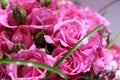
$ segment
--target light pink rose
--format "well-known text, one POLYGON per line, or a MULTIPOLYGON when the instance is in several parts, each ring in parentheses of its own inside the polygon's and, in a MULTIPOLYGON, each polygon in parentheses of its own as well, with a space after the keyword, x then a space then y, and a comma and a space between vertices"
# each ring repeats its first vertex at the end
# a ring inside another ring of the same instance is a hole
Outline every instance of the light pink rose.
MULTIPOLYGON (((91 30, 96 27, 102 24, 106 25, 104 26, 109 26, 110 24, 108 20, 107 20, 98 13, 92 9, 90 8, 85 8, 85 13, 86 15, 84 20, 83 21, 84 25, 85 24, 87 30, 91 30)), ((107 27, 106 32, 110 32, 110 31, 107 27)))
MULTIPOLYGON (((13 80, 41 80, 45 75, 47 71, 46 69, 40 69, 36 67, 28 66, 22 66, 14 64, 11 64, 7 66, 7 70, 9 75, 12 79, 13 80)), ((32 62, 37 62, 51 66, 53 66, 53 65, 55 61, 55 59, 51 56, 46 54, 45 52, 38 49, 31 48, 28 50, 20 50, 19 52, 12 55, 11 54, 11 59, 24 60, 28 60, 32 62)))
POLYGON ((77 21, 79 20, 72 19, 71 20, 67 20, 61 23, 56 24, 53 29, 53 34, 51 36, 47 35, 45 36, 46 42, 54 44, 56 46, 60 45, 66 47, 71 47, 75 44, 81 39, 85 36, 86 32, 85 28, 84 27, 81 22, 77 21))
POLYGON ((28 25, 21 25, 23 26, 19 26, 19 27, 15 32, 15 33, 12 37, 12 41, 15 42, 19 42, 23 44, 28 48, 32 45, 34 41, 33 40, 33 36, 31 34, 30 29, 28 25))
MULTIPOLYGON (((67 77, 76 75, 80 73, 89 71, 91 66, 92 54, 90 58, 90 54, 89 56, 90 53, 91 55, 90 51, 86 51, 86 55, 84 51, 83 53, 82 51, 78 49, 79 50, 77 50, 73 53, 65 60, 64 61, 59 67, 59 69, 63 71, 64 73, 68 75, 69 76, 67 77), (91 58, 91 60, 89 59, 91 58)), ((52 56, 56 58, 58 62, 68 51, 69 50, 62 48, 58 47, 55 49, 54 50, 52 54, 52 56)))
POLYGON ((111 51, 114 59, 117 63, 118 65, 118 70, 120 70, 120 65, 119 67, 120 61, 120 47, 116 44, 115 44, 111 47, 111 51))
POLYGON ((14 44, 13 45, 13 41, 12 43, 7 37, 7 34, 6 36, 4 31, 0 33, 0 51, 6 52, 10 52, 14 44))
POLYGON ((54 12, 50 9, 43 7, 45 8, 33 8, 33 9, 29 15, 28 14, 27 20, 27 24, 36 25, 46 25, 55 24, 57 20, 55 16, 56 16, 54 12))
POLYGON ((57 13, 61 16, 59 17, 60 21, 62 21, 72 19, 74 18, 80 20, 80 21, 84 20, 86 15, 85 16, 85 12, 84 8, 81 7, 73 4, 74 3, 68 2, 65 4, 61 5, 60 10, 59 8, 59 13, 57 13), (71 7, 72 5, 72 9, 71 7))
POLYGON ((96 51, 94 55, 95 55, 95 58, 92 64, 92 69, 95 74, 98 74, 100 72, 108 69, 113 58, 112 54, 108 49, 102 48, 96 48, 96 51))
MULTIPOLYGON (((60 7, 59 14, 60 15, 59 20, 60 22, 65 20, 74 19, 72 18, 79 20, 84 26, 87 31, 89 31, 98 26, 102 24, 106 25, 104 26, 109 26, 110 24, 108 20, 107 20, 98 13, 92 9, 90 8, 85 8, 85 9, 79 6, 75 5, 72 3, 69 2, 65 4, 60 7), (71 7, 72 5, 72 9, 71 7)), ((110 32, 110 31, 107 27, 106 32, 110 32)))
POLYGON ((95 49, 99 47, 106 47, 107 43, 103 37, 97 32, 91 36, 88 40, 88 43, 84 44, 83 43, 80 47, 81 50, 92 49, 94 48, 95 49), (94 45, 94 46, 93 47, 93 45, 94 45))

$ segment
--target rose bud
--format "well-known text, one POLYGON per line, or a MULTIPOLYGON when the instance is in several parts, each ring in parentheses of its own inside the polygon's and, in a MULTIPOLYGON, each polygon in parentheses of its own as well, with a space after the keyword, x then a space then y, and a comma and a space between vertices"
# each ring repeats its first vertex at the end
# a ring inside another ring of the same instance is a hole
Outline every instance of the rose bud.
POLYGON ((12 14, 14 19, 17 23, 22 24, 25 22, 27 14, 24 8, 18 4, 17 4, 15 8, 13 8, 13 10, 12 14))
POLYGON ((44 0, 44 4, 46 7, 53 1, 50 0, 44 0))
POLYGON ((7 7, 8 1, 9 0, 1 0, 1 8, 4 9, 5 9, 6 5, 7 7))

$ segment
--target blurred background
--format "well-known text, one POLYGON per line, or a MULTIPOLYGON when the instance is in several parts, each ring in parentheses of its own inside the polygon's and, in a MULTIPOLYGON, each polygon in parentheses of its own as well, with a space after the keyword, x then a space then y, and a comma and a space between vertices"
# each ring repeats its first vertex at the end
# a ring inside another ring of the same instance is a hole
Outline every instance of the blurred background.
MULTIPOLYGON (((119 32, 120 34, 120 0, 70 0, 72 1, 76 4, 80 5, 84 7, 90 7, 94 9, 99 12, 101 13, 99 14, 104 14, 104 17, 108 20, 110 21, 111 25, 109 27, 111 30, 112 31, 111 38, 112 40, 119 32), (105 6, 110 6, 108 7, 104 10, 102 9, 106 7, 105 6)), ((120 38, 117 42, 117 43, 120 47, 120 38)))

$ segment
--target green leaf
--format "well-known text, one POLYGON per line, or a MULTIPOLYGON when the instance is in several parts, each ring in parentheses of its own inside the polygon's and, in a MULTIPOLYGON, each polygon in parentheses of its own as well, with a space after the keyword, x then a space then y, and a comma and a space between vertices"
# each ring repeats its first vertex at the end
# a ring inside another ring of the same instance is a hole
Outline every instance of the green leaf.
MULTIPOLYGON (((90 32, 85 36, 76 44, 62 57, 55 65, 54 67, 56 67, 56 68, 67 58, 81 45, 82 44, 95 33, 99 30, 105 26, 103 25, 101 25, 97 27, 90 32)), ((47 79, 52 73, 53 72, 48 72, 48 75, 47 73, 44 79, 47 80, 47 79)))
POLYGON ((120 33, 107 45, 107 48, 111 48, 115 43, 119 38, 120 40, 120 33))
POLYGON ((56 73, 60 75, 66 79, 67 78, 65 74, 56 68, 48 66, 49 65, 42 64, 37 62, 33 62, 22 60, 14 60, 4 59, 0 59, 0 63, 3 64, 16 64, 20 65, 33 66, 34 68, 34 66, 39 68, 46 69, 52 72, 56 73))

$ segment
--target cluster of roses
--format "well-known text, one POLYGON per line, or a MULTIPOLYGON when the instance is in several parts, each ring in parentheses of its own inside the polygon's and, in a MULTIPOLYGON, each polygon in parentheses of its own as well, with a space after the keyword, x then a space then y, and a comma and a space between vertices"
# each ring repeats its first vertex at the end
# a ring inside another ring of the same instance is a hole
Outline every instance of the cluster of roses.
MULTIPOLYGON (((74 45, 93 29, 101 24, 104 24, 105 26, 109 26, 109 22, 106 19, 90 8, 83 8, 79 6, 75 5, 71 2, 66 0, 1 0, 0 9, 0 58, 5 58, 7 55, 9 59, 25 60, 29 60, 29 61, 42 63, 50 66, 54 66, 74 45), (6 2, 1 2, 4 1, 6 2)), ((120 48, 114 44, 110 49, 106 48, 109 42, 105 37, 104 33, 102 32, 109 34, 110 30, 106 27, 104 29, 100 30, 87 40, 64 61, 59 67, 60 70, 66 74, 69 80, 72 80, 85 79, 89 80, 90 78, 98 80, 107 80, 120 79, 119 72, 120 74, 120 65, 119 67, 120 61, 120 48)), ((43 69, 40 69, 36 67, 24 66, 13 64, 5 64, 7 65, 0 64, 0 80, 40 80, 45 76, 48 71, 43 69)), ((49 78, 48 80, 64 80, 61 76, 56 74, 52 74, 49 78)))

